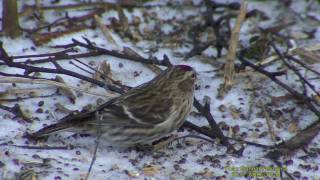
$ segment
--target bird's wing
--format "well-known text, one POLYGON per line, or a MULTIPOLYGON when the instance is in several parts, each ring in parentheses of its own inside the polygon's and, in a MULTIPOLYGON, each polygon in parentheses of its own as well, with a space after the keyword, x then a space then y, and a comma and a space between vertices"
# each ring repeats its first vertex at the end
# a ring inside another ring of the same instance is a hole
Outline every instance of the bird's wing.
POLYGON ((99 123, 102 125, 119 126, 138 126, 145 127, 150 126, 155 126, 167 120, 170 115, 173 102, 172 98, 161 96, 157 94, 152 94, 149 96, 136 94, 127 98, 117 98, 114 102, 98 107, 98 111, 104 116, 102 121, 98 122, 98 121, 89 122, 94 124, 99 123), (159 96, 158 101, 154 101, 154 97, 155 95, 159 96))
POLYGON ((138 119, 132 115, 132 113, 128 110, 126 106, 117 104, 112 104, 107 107, 100 110, 99 113, 98 117, 94 118, 91 118, 90 121, 87 121, 88 124, 105 126, 126 127, 133 127, 131 126, 138 127, 151 127, 155 126, 152 124, 143 123, 138 119), (102 116, 102 119, 99 119, 99 116, 102 116))
POLYGON ((159 95, 158 94, 154 94, 154 96, 158 96, 157 98, 152 97, 152 93, 149 98, 144 95, 140 97, 131 97, 130 100, 126 100, 123 104, 123 108, 126 113, 127 114, 138 123, 148 125, 148 124, 155 125, 162 123, 167 120, 171 113, 171 108, 173 104, 173 102, 172 98, 165 97, 164 95, 159 96, 159 95), (136 103, 138 102, 145 102, 143 103, 136 103), (157 101, 154 100, 157 99, 157 101))
POLYGON ((74 115, 71 115, 67 116, 60 121, 60 123, 72 124, 75 125, 80 124, 78 125, 85 124, 90 125, 115 126, 124 126, 128 127, 133 126, 137 127, 142 126, 140 127, 145 127, 149 124, 144 124, 139 122, 136 118, 131 115, 130 111, 128 111, 127 107, 117 98, 115 98, 99 106, 94 110, 90 112, 79 113, 74 115), (101 117, 101 119, 98 118, 101 117))

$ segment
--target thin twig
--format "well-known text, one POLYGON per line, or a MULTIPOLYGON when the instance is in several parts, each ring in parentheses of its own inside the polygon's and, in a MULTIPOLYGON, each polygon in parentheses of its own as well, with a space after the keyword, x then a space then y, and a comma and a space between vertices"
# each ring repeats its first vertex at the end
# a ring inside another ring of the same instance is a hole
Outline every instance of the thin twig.
POLYGON ((216 142, 211 139, 206 138, 198 135, 188 134, 190 135, 187 135, 173 139, 176 141, 177 140, 189 138, 199 139, 204 140, 213 144, 216 142))
POLYGON ((38 146, 22 145, 16 145, 7 143, 4 143, 0 144, 0 146, 8 146, 21 148, 28 149, 46 150, 71 150, 75 147, 71 146, 38 146))
MULTIPOLYGON (((46 57, 41 59, 28 60, 20 63, 34 65, 32 64, 37 64, 48 63, 54 61, 65 60, 69 59, 82 58, 99 56, 103 55, 103 54, 96 52, 89 52, 74 54, 69 55, 67 54, 62 54, 62 56, 61 56, 58 51, 56 56, 55 53, 47 53, 38 55, 40 57, 46 57), (51 54, 54 55, 55 56, 51 56, 51 54)), ((32 57, 36 57, 37 55, 25 55, 23 56, 11 56, 10 58, 14 60, 14 59, 18 59, 27 57, 28 56, 32 57)), ((6 65, 5 63, 1 62, 0 61, 0 65, 6 65)))
POLYGON ((76 87, 68 85, 58 82, 51 80, 37 79, 33 79, 18 77, 2 77, 4 78, 0 78, 0 83, 17 83, 34 84, 41 84, 52 85, 60 87, 74 90, 88 94, 101 97, 106 97, 106 95, 107 94, 103 93, 90 92, 87 90, 76 87))
MULTIPOLYGON (((213 134, 209 137, 214 138, 218 138, 220 139, 222 144, 229 148, 230 150, 234 152, 236 151, 234 147, 229 143, 227 138, 226 138, 216 122, 209 111, 201 105, 199 101, 196 99, 194 99, 194 106, 207 120, 211 128, 210 133, 211 134, 213 134)), ((191 123, 189 122, 185 122, 183 125, 192 129, 196 127, 191 123)))
MULTIPOLYGON (((52 53, 38 54, 24 55, 16 56, 12 56, 9 58, 16 59, 30 58, 41 57, 55 57, 57 56, 62 57, 67 56, 67 53, 72 52, 78 52, 74 49, 72 48, 68 48, 70 49, 67 49, 60 51, 52 53)), ((30 63, 29 61, 28 63, 30 63)))
POLYGON ((88 180, 89 177, 94 163, 96 159, 96 156, 98 148, 100 141, 100 139, 102 135, 101 127, 101 123, 103 116, 104 115, 99 114, 98 110, 95 115, 99 123, 98 124, 97 133, 97 137, 94 151, 93 155, 88 171, 86 175, 85 180, 88 180))
POLYGON ((70 64, 83 71, 91 75, 95 74, 83 68, 76 64, 71 61, 69 61, 70 64))
MULTIPOLYGON (((200 134, 207 136, 213 139, 217 138, 216 137, 210 130, 210 129, 200 127, 188 121, 186 121, 183 126, 183 127, 188 128, 195 131, 200 134)), ((268 148, 268 149, 272 148, 271 146, 260 144, 244 140, 232 137, 227 137, 226 135, 226 139, 227 138, 230 140, 236 141, 244 143, 251 145, 258 146, 256 147, 268 148)))
POLYGON ((285 55, 285 57, 291 60, 305 68, 310 71, 314 73, 319 76, 320 76, 320 72, 317 71, 310 67, 309 66, 309 65, 294 57, 290 55, 285 55))
MULTIPOLYGON (((286 61, 285 57, 276 46, 274 43, 271 43, 271 45, 280 58, 286 66, 290 69, 298 76, 301 81, 302 79, 303 84, 305 84, 315 93, 320 97, 320 93, 316 90, 314 85, 313 85, 300 74, 299 70, 288 62, 286 61)), ((312 101, 315 103, 317 103, 317 101, 312 101)))
POLYGON ((0 59, 4 61, 9 67, 14 67, 19 68, 25 70, 25 73, 23 74, 27 75, 34 72, 42 72, 54 74, 63 74, 67 75, 80 79, 84 80, 91 83, 99 85, 100 87, 104 87, 111 90, 119 93, 123 93, 124 91, 122 89, 110 84, 107 84, 101 81, 96 80, 72 71, 70 71, 66 69, 56 67, 56 69, 41 67, 37 67, 19 63, 13 62, 12 60, 7 54, 2 45, 2 43, 0 43, 0 53, 1 55, 0 59))
POLYGON ((108 55, 124 59, 126 59, 142 63, 151 64, 153 64, 165 66, 170 66, 170 62, 168 62, 166 58, 163 58, 163 60, 159 60, 155 58, 151 59, 149 59, 141 57, 132 56, 120 53, 115 51, 109 50, 92 45, 94 44, 86 38, 83 37, 83 39, 87 42, 85 43, 84 43, 74 39, 72 39, 73 43, 64 45, 54 46, 57 48, 68 48, 77 46, 86 48, 87 49, 95 51, 101 54, 102 55, 108 55))
POLYGON ((9 98, 0 98, 0 102, 15 102, 19 101, 24 100, 35 98, 45 98, 54 96, 56 93, 51 93, 53 94, 43 95, 35 96, 25 97, 9 98))
POLYGON ((264 116, 267 123, 268 128, 271 138, 272 141, 275 142, 276 142, 276 137, 273 126, 272 125, 271 119, 270 118, 269 113, 266 109, 265 104, 264 106, 263 102, 260 101, 259 104, 261 105, 264 116))
POLYGON ((293 89, 283 82, 281 81, 275 76, 271 73, 255 65, 249 61, 244 58, 240 56, 238 56, 239 60, 241 61, 243 65, 248 66, 270 78, 271 80, 286 90, 290 93, 298 100, 300 100, 304 102, 308 107, 316 116, 320 117, 320 113, 314 105, 312 104, 313 100, 313 99, 304 95, 293 89))
POLYGON ((282 168, 283 167, 281 163, 279 162, 280 161, 274 160, 273 161, 279 168, 280 166, 280 174, 281 172, 280 176, 282 180, 283 179, 282 170, 291 180, 295 180, 295 179, 292 175, 282 168))

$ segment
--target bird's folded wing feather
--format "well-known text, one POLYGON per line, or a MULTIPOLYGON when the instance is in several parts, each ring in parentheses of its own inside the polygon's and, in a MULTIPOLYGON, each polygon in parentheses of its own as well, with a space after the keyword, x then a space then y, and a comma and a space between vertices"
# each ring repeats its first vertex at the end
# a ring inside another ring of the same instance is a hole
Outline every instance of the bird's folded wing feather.
POLYGON ((100 114, 104 115, 102 122, 95 121, 91 123, 101 123, 101 125, 128 126, 128 127, 133 126, 140 126, 142 127, 155 126, 166 121, 170 114, 172 105, 172 100, 167 98, 160 99, 160 102, 149 102, 144 104, 140 104, 133 101, 141 100, 131 97, 129 101, 127 98, 125 102, 120 100, 110 104, 104 108, 100 108, 100 114))
POLYGON ((170 98, 164 97, 162 94, 162 97, 156 98, 159 100, 155 102, 154 98, 150 97, 149 98, 149 99, 131 98, 124 103, 123 102, 123 107, 124 111, 138 123, 146 125, 149 124, 155 125, 160 124, 167 120, 171 113, 171 109, 173 104, 173 100, 170 98), (144 103, 135 103, 140 101, 142 102, 146 102, 144 103))

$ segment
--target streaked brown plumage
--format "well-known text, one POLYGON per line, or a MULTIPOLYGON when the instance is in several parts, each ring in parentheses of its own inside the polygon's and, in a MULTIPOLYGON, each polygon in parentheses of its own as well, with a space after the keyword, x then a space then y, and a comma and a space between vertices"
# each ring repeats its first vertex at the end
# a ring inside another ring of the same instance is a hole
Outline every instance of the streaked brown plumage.
POLYGON ((166 69, 159 75, 152 80, 146 83, 132 89, 120 96, 109 101, 95 109, 94 111, 67 116, 56 124, 50 125, 32 134, 31 137, 38 138, 61 130, 82 131, 93 133, 97 133, 99 128, 102 134, 102 137, 106 138, 111 144, 118 146, 132 146, 136 144, 144 144, 149 143, 162 137, 180 127, 191 110, 193 104, 194 92, 194 86, 196 78, 196 73, 190 66, 182 65, 177 65, 166 69), (102 117, 100 121, 97 119, 96 115, 97 111, 102 117))

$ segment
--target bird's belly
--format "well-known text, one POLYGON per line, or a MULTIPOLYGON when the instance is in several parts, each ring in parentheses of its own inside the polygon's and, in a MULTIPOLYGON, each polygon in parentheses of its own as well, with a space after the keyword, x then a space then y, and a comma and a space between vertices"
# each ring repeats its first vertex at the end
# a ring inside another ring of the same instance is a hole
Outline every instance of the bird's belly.
POLYGON ((154 128, 131 128, 133 127, 124 128, 114 127, 109 129, 109 131, 103 131, 102 137, 106 142, 112 146, 121 147, 128 147, 133 146, 137 144, 149 144, 156 140, 157 140, 167 135, 171 132, 171 130, 167 128, 159 127, 155 126, 154 128))

